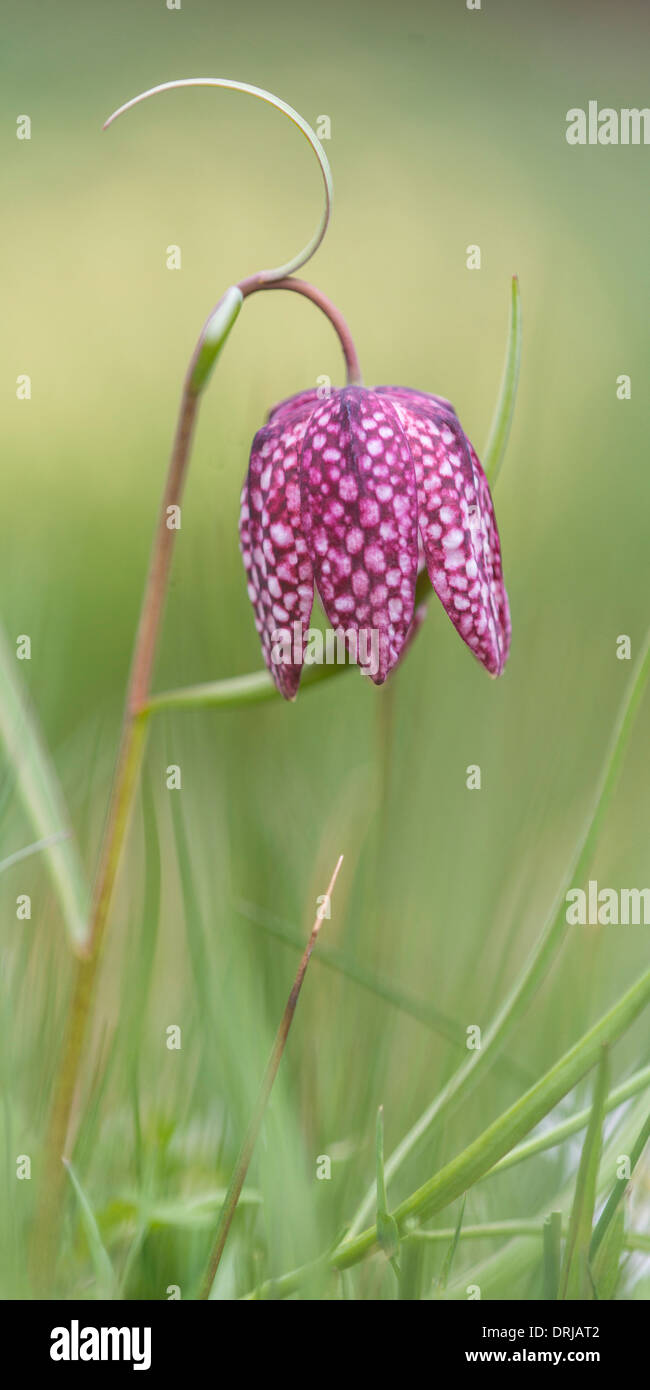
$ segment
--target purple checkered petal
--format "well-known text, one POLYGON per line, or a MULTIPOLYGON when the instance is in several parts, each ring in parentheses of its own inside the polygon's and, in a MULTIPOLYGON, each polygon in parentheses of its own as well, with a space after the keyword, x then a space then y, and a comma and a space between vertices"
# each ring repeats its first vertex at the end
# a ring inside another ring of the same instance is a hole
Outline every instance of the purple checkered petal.
POLYGON ((488 485, 479 462, 455 415, 432 400, 426 406, 419 393, 411 393, 410 403, 395 399, 395 409, 403 425, 413 458, 417 487, 419 524, 430 580, 456 630, 492 676, 500 675, 507 659, 510 636, 509 610, 502 575, 499 539, 488 485))
POLYGON ((324 398, 317 389, 310 389, 287 398, 272 408, 267 418, 267 423, 292 423, 303 418, 307 415, 311 414, 316 407, 323 402, 324 398))
POLYGON ((359 633, 378 633, 378 669, 372 680, 380 685, 397 662, 412 623, 418 558, 417 505, 414 471, 409 447, 393 404, 386 397, 364 389, 352 387, 337 392, 316 407, 307 424, 301 456, 302 527, 312 561, 317 588, 330 623, 349 632, 360 648, 359 633))
POLYGON ((436 407, 444 409, 455 416, 456 412, 452 404, 446 398, 409 388, 393 386, 379 386, 372 389, 377 393, 387 395, 394 401, 408 408, 410 404, 416 408, 425 409, 436 407))
POLYGON ((300 418, 273 420, 258 432, 253 443, 248 474, 242 494, 240 521, 240 544, 248 581, 248 588, 265 661, 278 689, 285 698, 293 699, 297 693, 302 667, 302 642, 293 643, 294 624, 308 627, 313 603, 313 571, 300 523, 299 452, 309 416, 303 412, 300 418))

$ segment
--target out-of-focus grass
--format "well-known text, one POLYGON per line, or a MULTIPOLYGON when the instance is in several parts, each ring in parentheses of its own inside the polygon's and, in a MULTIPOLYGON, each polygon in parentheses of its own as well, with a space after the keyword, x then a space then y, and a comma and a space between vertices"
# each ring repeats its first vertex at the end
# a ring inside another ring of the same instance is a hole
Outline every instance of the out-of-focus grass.
MULTIPOLYGON (((368 381, 397 381, 448 395, 479 446, 487 433, 501 370, 511 273, 519 273, 526 317, 522 385, 497 503, 515 633, 506 677, 491 684, 434 606, 393 688, 377 691, 353 674, 283 706, 161 714, 152 728, 144 786, 120 879, 86 1077, 85 1116, 72 1161, 128 1297, 166 1297, 169 1285, 195 1292, 210 1239, 195 1204, 226 1185, 295 965, 295 951, 241 915, 240 902, 305 930, 339 851, 347 857, 323 943, 456 1023, 485 1027, 538 935, 581 825, 630 668, 616 659, 616 635, 627 632, 637 650, 647 624, 647 289, 641 148, 568 148, 564 112, 596 93, 607 106, 643 105, 645 14, 632 6, 613 35, 605 9, 515 6, 475 15, 441 6, 329 6, 326 29, 341 36, 334 61, 320 12, 252 5, 222 23, 207 0, 177 14, 119 3, 98 11, 68 1, 49 12, 28 1, 5 19, 5 326, 0 347, 5 442, 1 618, 10 637, 30 633, 33 658, 23 671, 65 790, 87 871, 93 870, 109 785, 131 640, 183 370, 204 316, 228 283, 302 245, 316 216, 319 177, 281 119, 230 93, 175 93, 100 136, 101 121, 118 102, 166 77, 216 72, 269 86, 311 119, 331 114, 335 203, 332 230, 310 273, 348 316, 368 381), (32 114, 32 142, 12 139, 16 114, 32 114), (14 400, 18 373, 32 375, 32 401, 14 400), (165 270, 165 247, 182 245, 182 272, 165 270), (465 270, 467 244, 482 245, 481 272, 465 270), (632 401, 616 401, 616 376, 632 375, 632 401), (168 764, 182 766, 182 792, 165 790, 168 764), (482 765, 482 791, 466 791, 468 764, 482 765), (147 1218, 161 1202, 176 1210, 177 1223, 147 1218), (169 1026, 181 1027, 181 1050, 166 1048, 169 1026)), ((333 1241, 373 1178, 375 1110, 383 1102, 388 1153, 458 1063, 458 1045, 358 983, 313 962, 248 1184, 254 1198, 238 1212, 216 1291, 226 1296, 309 1259, 333 1241), (316 1181, 316 1157, 332 1156, 332 1180, 316 1181)), ((238 494, 252 435, 275 400, 341 371, 332 331, 308 305, 277 294, 246 305, 205 402, 185 504, 156 684, 158 689, 255 670, 261 661, 235 540, 238 494)), ((10 866, 0 877, 3 1182, 0 1272, 4 1297, 26 1293, 25 1255, 43 1128, 70 975, 62 924, 44 865, 37 856, 10 866), (16 896, 31 894, 32 921, 16 921, 16 896), (32 1156, 32 1182, 16 1180, 17 1155, 32 1156)), ((571 928, 559 962, 509 1045, 508 1059, 437 1132, 388 1193, 394 1203, 470 1140, 524 1089, 513 1068, 538 1076, 635 977, 647 957, 647 928, 571 928)), ((592 874, 603 886, 647 885, 648 716, 640 718, 592 874)), ((573 1145, 541 1154, 472 1190, 466 1223, 544 1216, 565 1192, 578 1158, 573 1145)), ((489 1255, 460 1240, 450 1292, 476 1279, 505 1299, 540 1292, 540 1261, 489 1255)), ((92 1295, 92 1264, 73 1191, 58 1291, 92 1295)), ((33 839, 6 772, 0 785, 0 858, 33 839)), ((395 1277, 376 1260, 346 1277, 353 1297, 393 1297, 395 1277)), ((613 1085, 646 1061, 643 1022, 613 1052, 613 1085)), ((445 1249, 427 1250, 418 1287, 429 1290, 445 1249)), ((557 1118, 588 1104, 583 1086, 557 1118)))

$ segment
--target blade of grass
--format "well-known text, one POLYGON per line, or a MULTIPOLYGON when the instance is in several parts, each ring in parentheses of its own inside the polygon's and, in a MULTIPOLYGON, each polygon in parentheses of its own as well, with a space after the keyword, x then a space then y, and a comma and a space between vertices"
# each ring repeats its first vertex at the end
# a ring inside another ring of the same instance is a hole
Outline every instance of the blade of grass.
POLYGON ((80 856, 68 825, 69 818, 57 776, 21 682, 16 673, 16 658, 0 628, 0 743, 4 743, 7 758, 15 773, 16 788, 37 838, 43 850, 71 945, 76 951, 86 940, 89 890, 80 856))
MULTIPOLYGON (((650 669, 650 634, 649 630, 617 719, 590 815, 587 821, 579 844, 541 936, 496 1017, 483 1034, 482 1047, 469 1053, 467 1058, 420 1116, 386 1162, 386 1177, 389 1181, 445 1112, 467 1096, 484 1072, 489 1069, 507 1037, 521 1017, 545 976, 564 939, 566 928, 566 892, 585 878, 618 775, 639 703, 643 694, 650 669)), ((356 1234, 374 1207, 374 1184, 361 1203, 352 1221, 351 1233, 356 1234)))
MULTIPOLYGON (((547 1231, 554 1225, 561 1236, 562 1230, 562 1213, 554 1210, 541 1224, 539 1218, 498 1220, 470 1225, 464 1224, 459 1232, 459 1241, 507 1239, 522 1236, 540 1238, 544 1244, 547 1239, 547 1231)), ((445 1244, 454 1239, 458 1224, 454 1227, 443 1227, 431 1230, 421 1229, 406 1230, 401 1239, 403 1247, 411 1243, 438 1244, 445 1244)), ((650 1248, 650 1236, 640 1232, 627 1232, 624 1244, 628 1249, 641 1249, 650 1248)), ((557 1268, 559 1280, 559 1262, 557 1268)))
MULTIPOLYGON (((236 1163, 221 1212, 199 1298, 205 1299, 209 1298, 248 1169, 271 1092, 284 1051, 307 968, 323 921, 324 914, 322 904, 318 910, 309 939, 297 972, 267 1065, 254 1111, 236 1163)), ((325 897, 325 903, 329 904, 344 856, 340 856, 331 878, 325 897)))
POLYGON ((104 1299, 115 1299, 117 1291, 117 1283, 111 1261, 102 1240, 97 1221, 89 1201, 70 1162, 64 1158, 63 1162, 67 1171, 77 1198, 82 1226, 85 1234, 97 1282, 98 1297, 104 1299))
POLYGON ((377 1191, 376 1224, 378 1242, 392 1267, 399 1282, 400 1271, 397 1257, 399 1253, 399 1234, 396 1222, 388 1210, 384 1174, 384 1143, 383 1106, 379 1106, 377 1114, 376 1131, 376 1177, 377 1191))
POLYGON ((582 1150, 565 1249, 558 1297, 562 1300, 589 1299, 592 1295, 588 1268, 589 1246, 591 1238, 597 1188, 597 1179, 601 1153, 603 1123, 609 1080, 609 1070, 607 1054, 603 1049, 596 1076, 591 1113, 582 1150))
POLYGON ((437 1289, 439 1293, 444 1293, 447 1287, 453 1263, 461 1236, 461 1232, 466 1204, 466 1194, 463 1194, 458 1217, 449 1247, 446 1253, 439 1278, 437 1282, 437 1289))
POLYGON ((625 1206, 619 1205, 607 1229, 593 1261, 590 1257, 590 1269, 596 1298, 600 1301, 613 1300, 622 1272, 622 1258, 626 1247, 625 1232, 625 1206))
POLYGON ((522 321, 519 285, 517 276, 513 276, 512 281, 510 327, 503 374, 499 395, 488 439, 483 456, 483 467, 490 486, 494 486, 503 460, 512 422, 520 372, 522 337, 522 321))
POLYGON ((34 842, 12 853, 0 862, 0 873, 39 852, 61 842, 70 837, 70 832, 63 830, 43 839, 34 842))
MULTIPOLYGON (((609 1225, 613 1218, 626 1190, 630 1177, 618 1178, 613 1187, 606 1204, 594 1229, 590 1244, 589 1257, 593 1261, 606 1234, 609 1225)), ((650 1137, 650 1114, 649 1114, 634 1144, 630 1158, 630 1176, 632 1175, 650 1137)))

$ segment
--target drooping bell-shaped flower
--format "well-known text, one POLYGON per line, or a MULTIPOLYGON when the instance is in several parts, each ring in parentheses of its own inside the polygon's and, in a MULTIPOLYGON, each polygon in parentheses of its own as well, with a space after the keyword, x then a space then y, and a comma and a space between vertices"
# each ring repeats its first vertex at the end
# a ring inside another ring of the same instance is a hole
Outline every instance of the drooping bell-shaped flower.
POLYGON ((432 586, 461 637, 493 677, 502 673, 510 643, 510 616, 502 572, 499 538, 487 479, 450 403, 441 398, 405 388, 346 386, 323 399, 312 389, 277 405, 254 440, 242 497, 240 537, 249 590, 265 660, 280 693, 293 699, 299 686, 303 658, 292 644, 291 659, 277 660, 278 637, 309 626, 315 584, 330 625, 344 632, 354 655, 362 633, 376 637, 377 660, 371 678, 380 685, 398 661, 414 629, 415 589, 419 570, 425 563, 432 586))

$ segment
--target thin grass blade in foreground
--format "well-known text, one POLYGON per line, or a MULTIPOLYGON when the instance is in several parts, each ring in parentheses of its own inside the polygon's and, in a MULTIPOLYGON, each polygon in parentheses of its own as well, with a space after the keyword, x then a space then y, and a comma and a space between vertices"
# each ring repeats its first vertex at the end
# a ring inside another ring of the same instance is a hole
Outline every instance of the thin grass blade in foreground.
MULTIPOLYGON (((76 844, 68 829, 69 817, 57 776, 16 671, 16 656, 11 650, 3 632, 0 630, 0 744, 4 744, 9 765, 14 769, 17 790, 38 839, 39 845, 45 855, 70 942, 76 951, 86 940, 89 890, 76 844)), ((6 863, 14 862, 14 855, 6 863)))
POLYGON ((495 483, 503 460, 512 422, 518 385, 521 359, 522 331, 521 303, 518 279, 515 274, 512 280, 510 331, 500 392, 487 444, 484 451, 483 462, 484 471, 491 488, 495 483))
MULTIPOLYGON (((298 969, 274 1043, 264 1076, 253 1115, 238 1157, 221 1213, 200 1296, 203 1300, 209 1298, 251 1159, 275 1078, 277 1074, 295 1012, 302 985, 325 913, 322 903, 317 913, 308 942, 298 969)), ((341 854, 334 870, 325 897, 325 904, 329 904, 343 859, 341 854)))
POLYGON ((399 1234, 396 1222, 388 1210, 384 1174, 384 1139, 383 1106, 380 1106, 377 1114, 376 1131, 376 1172, 377 1194, 376 1221, 377 1239, 399 1281, 400 1271, 398 1260, 399 1248, 399 1234))
POLYGON ((96 1218, 88 1199, 69 1160, 63 1160, 78 1201, 81 1219, 97 1281, 98 1296, 105 1299, 115 1299, 117 1284, 112 1264, 101 1237, 96 1218))
MULTIPOLYGON (((591 1261, 595 1258, 606 1235, 610 1224, 616 1213, 628 1185, 629 1177, 617 1178, 604 1208, 594 1229, 590 1244, 589 1255, 591 1261)), ((632 1175, 650 1137, 650 1114, 649 1114, 634 1144, 630 1157, 630 1176, 632 1175)))
POLYGON ((603 1122, 609 1083, 609 1071, 607 1054, 604 1049, 600 1059, 595 1083, 591 1114, 582 1150, 566 1243, 559 1290, 559 1298, 565 1300, 587 1300, 593 1297, 588 1261, 597 1188, 597 1182, 601 1151, 603 1122))
MULTIPOLYGON (((562 1212, 554 1210, 543 1223, 543 1296, 545 1301, 553 1301, 557 1300, 560 1282, 561 1262, 562 1212)), ((538 1223, 531 1223, 535 1228, 538 1223)))

